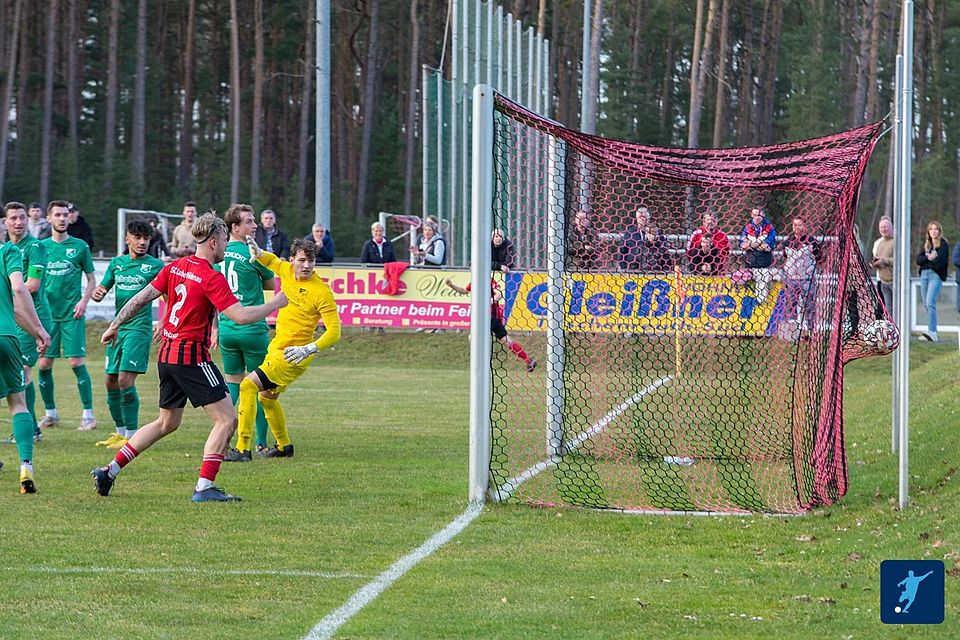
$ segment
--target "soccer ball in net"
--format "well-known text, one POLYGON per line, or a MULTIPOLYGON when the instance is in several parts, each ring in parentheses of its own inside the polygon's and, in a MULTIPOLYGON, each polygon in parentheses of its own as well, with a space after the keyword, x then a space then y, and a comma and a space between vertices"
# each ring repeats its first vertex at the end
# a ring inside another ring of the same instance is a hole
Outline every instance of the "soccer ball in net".
POLYGON ((900 338, 898 329, 894 323, 883 319, 874 321, 863 330, 863 339, 866 344, 884 354, 892 352, 899 344, 900 338))

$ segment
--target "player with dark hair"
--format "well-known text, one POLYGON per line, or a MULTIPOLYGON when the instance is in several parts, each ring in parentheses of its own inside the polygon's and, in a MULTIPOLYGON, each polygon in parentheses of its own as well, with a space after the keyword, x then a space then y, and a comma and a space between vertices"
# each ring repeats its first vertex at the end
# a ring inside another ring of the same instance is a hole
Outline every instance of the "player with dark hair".
POLYGON ((341 327, 339 314, 330 287, 313 271, 317 249, 314 242, 298 239, 291 246, 291 262, 282 260, 272 253, 263 251, 256 243, 251 235, 247 239, 251 257, 275 273, 281 280, 281 292, 287 295, 290 303, 278 313, 275 336, 270 343, 266 357, 261 365, 241 382, 238 414, 241 425, 240 430, 250 432, 255 417, 257 393, 277 445, 266 452, 265 457, 293 457, 294 451, 286 426, 286 417, 278 398, 283 391, 306 371, 316 352, 330 347, 339 340, 341 327), (314 332, 320 319, 326 329, 319 339, 314 339, 314 332))
MULTIPOLYGON (((137 376, 146 372, 149 359, 153 324, 152 305, 147 305, 119 330, 115 343, 106 348, 105 379, 108 409, 115 425, 115 433, 95 445, 118 449, 123 446, 138 429, 140 401, 135 384, 137 376)), ((92 300, 101 302, 111 288, 115 288, 115 310, 118 315, 128 301, 150 284, 164 266, 164 262, 146 253, 155 230, 148 222, 135 220, 127 224, 125 238, 128 253, 115 257, 111 260, 101 281, 92 294, 92 300)))
MULTIPOLYGON (((226 277, 230 289, 243 306, 264 304, 264 289, 274 290, 276 281, 273 272, 257 262, 251 262, 249 249, 245 239, 247 235, 253 235, 257 228, 254 211, 249 204, 233 204, 223 218, 230 232, 230 242, 227 246, 224 259, 217 267, 226 277)), ((224 375, 233 404, 238 402, 240 385, 245 375, 254 371, 263 361, 266 356, 270 339, 266 320, 246 325, 238 325, 222 313, 219 318, 218 341, 222 356, 224 375)), ((236 448, 229 449, 225 455, 224 462, 247 462, 252 460, 251 442, 254 432, 245 430, 250 424, 241 422, 238 428, 236 448)), ((266 453, 267 423, 262 407, 258 406, 256 420, 256 448, 259 455, 266 453)))
POLYGON ((103 334, 101 340, 102 344, 112 344, 117 340, 119 328, 138 314, 140 310, 161 295, 166 295, 168 304, 160 335, 161 341, 158 357, 158 370, 160 385, 158 418, 137 430, 109 464, 92 471, 96 492, 103 497, 108 495, 121 469, 161 438, 173 432, 179 427, 187 400, 204 409, 214 422, 206 442, 197 484, 192 498, 194 502, 239 500, 213 484, 224 457, 223 453, 236 427, 237 418, 222 375, 210 358, 209 349, 213 321, 217 312, 222 312, 241 325, 257 322, 287 303, 282 293, 264 305, 244 307, 231 292, 223 275, 212 268, 223 260, 227 242, 227 229, 223 221, 213 214, 204 214, 193 224, 192 231, 197 247, 196 254, 176 260, 162 269, 155 279, 128 302, 103 334))

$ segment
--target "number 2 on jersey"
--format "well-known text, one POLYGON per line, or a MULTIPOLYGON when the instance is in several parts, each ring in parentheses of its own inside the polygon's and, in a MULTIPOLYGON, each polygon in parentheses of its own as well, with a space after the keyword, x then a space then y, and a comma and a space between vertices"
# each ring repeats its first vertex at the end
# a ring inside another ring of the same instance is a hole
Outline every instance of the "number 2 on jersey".
POLYGON ((184 306, 186 300, 187 290, 185 284, 181 283, 176 286, 174 290, 177 297, 176 301, 171 307, 169 315, 169 322, 174 326, 178 326, 180 321, 177 315, 178 311, 184 306))

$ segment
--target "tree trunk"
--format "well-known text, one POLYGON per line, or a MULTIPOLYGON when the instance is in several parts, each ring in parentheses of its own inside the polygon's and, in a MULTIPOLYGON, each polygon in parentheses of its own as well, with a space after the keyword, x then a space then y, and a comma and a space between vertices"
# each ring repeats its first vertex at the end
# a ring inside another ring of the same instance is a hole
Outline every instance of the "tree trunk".
POLYGON ((602 45, 603 21, 604 17, 603 0, 593 0, 591 23, 589 61, 589 86, 583 88, 587 93, 587 113, 584 119, 583 132, 590 134, 596 134, 597 111, 599 100, 600 49, 602 45))
MULTIPOLYGON (((23 0, 15 0, 10 38, 10 43, 6 68, 2 107, 0 107, 0 113, 9 115, 11 107, 15 77, 17 57, 23 0)), ((9 127, 10 122, 9 117, 1 117, 0 122, 0 202, 5 202, 4 191, 7 164, 9 127)))
POLYGON ((856 60, 856 81, 850 121, 851 127, 861 127, 865 121, 867 86, 869 74, 869 53, 871 46, 871 29, 873 21, 873 10, 874 0, 862 0, 863 13, 860 18, 857 30, 857 39, 860 43, 856 60))
POLYGON ((872 122, 879 117, 878 71, 881 17, 882 13, 878 0, 872 0, 873 6, 871 32, 871 43, 869 57, 866 105, 866 119, 872 122))
POLYGON ((110 10, 108 30, 108 37, 106 85, 105 124, 104 153, 103 163, 104 169, 104 186, 107 191, 112 190, 113 171, 116 137, 116 119, 118 84, 118 51, 120 0, 110 0, 110 10))
POLYGON ((546 10, 547 0, 539 0, 537 26, 537 34, 544 38, 545 36, 546 10))
MULTIPOLYGON (((403 214, 412 213, 412 198, 415 162, 415 152, 417 145, 417 128, 419 71, 419 42, 420 38, 418 14, 417 10, 418 0, 410 0, 410 7, 411 45, 409 61, 409 78, 407 96, 406 135, 406 149, 404 187, 403 214)), ((541 0, 541 13, 544 9, 544 4, 541 0)))
MULTIPOLYGON (((32 70, 32 62, 36 56, 36 52, 31 49, 33 42, 30 32, 30 18, 32 14, 39 15, 39 4, 28 2, 23 6, 20 41, 18 45, 20 49, 18 57, 19 72, 17 81, 16 110, 16 121, 15 125, 17 134, 22 136, 26 131, 26 116, 27 108, 18 108, 32 102, 28 85, 28 80, 32 70)), ((14 147, 12 160, 14 165, 19 163, 21 144, 14 147)))
POLYGON ((756 127, 753 115, 755 111, 755 98, 754 67, 753 63, 755 52, 754 32, 755 28, 755 16, 752 1, 744 15, 744 23, 743 51, 740 57, 740 81, 737 93, 738 105, 736 132, 736 141, 738 146, 747 146, 753 143, 757 136, 755 135, 756 127))
POLYGON ((40 201, 44 204, 48 201, 52 139, 53 96, 55 73, 57 34, 58 0, 50 0, 48 7, 49 11, 47 24, 46 61, 43 104, 43 118, 42 123, 40 177, 39 191, 40 201))
POLYGON ((673 128, 670 124, 673 120, 672 111, 673 107, 674 79, 675 31, 675 4, 671 3, 669 11, 666 49, 661 89, 659 120, 660 140, 661 145, 669 145, 673 143, 673 128))
POLYGON ((181 114, 179 132, 178 173, 178 185, 181 196, 185 200, 189 199, 190 183, 193 166, 193 146, 194 124, 193 120, 195 51, 196 12, 196 0, 189 0, 187 10, 187 24, 185 37, 182 73, 183 101, 181 107, 181 114))
POLYGON ((761 60, 760 90, 758 100, 761 104, 760 113, 758 114, 760 139, 755 142, 759 144, 772 144, 773 138, 774 105, 778 58, 782 34, 783 4, 777 0, 769 1, 765 9, 764 25, 761 46, 761 60))
MULTIPOLYGON (((688 124, 688 148, 699 148, 699 131, 702 114, 703 98, 708 74, 711 70, 712 45, 718 0, 709 0, 706 21, 704 27, 705 33, 699 59, 692 59, 691 67, 696 77, 695 85, 691 84, 690 116, 688 124)), ((701 5, 698 4, 698 15, 701 11, 701 5)), ((695 35, 695 42, 700 38, 695 35)))
POLYGON ((261 125, 263 114, 264 55, 263 12, 262 0, 254 0, 254 23, 255 37, 253 114, 251 136, 251 167, 250 180, 251 202, 258 202, 260 189, 261 139, 261 125))
POLYGON ((931 8, 929 13, 930 41, 930 83, 931 97, 930 102, 931 108, 930 121, 931 149, 935 151, 943 147, 944 141, 943 82, 943 59, 942 55, 943 29, 945 18, 945 2, 938 2, 936 17, 931 8))
MULTIPOLYGON (((299 129, 297 201, 298 209, 302 211, 304 207, 307 177, 307 158, 309 143, 310 110, 313 80, 316 72, 314 59, 315 41, 314 31, 315 21, 315 2, 307 2, 307 24, 305 40, 305 55, 303 88, 301 102, 299 129)), ((328 148, 325 153, 331 153, 328 148)))
POLYGON ((136 30, 136 58, 135 67, 133 121, 131 145, 131 159, 135 199, 138 206, 142 206, 145 193, 145 150, 146 102, 145 90, 146 76, 147 20, 147 0, 139 0, 136 30))
POLYGON ((366 218, 366 195, 369 172, 369 162, 372 131, 374 124, 374 115, 376 111, 376 99, 375 94, 377 78, 379 74, 378 63, 378 24, 379 0, 368 0, 370 22, 369 23, 367 47, 364 74, 364 86, 362 102, 363 119, 362 123, 360 155, 359 159, 355 214, 357 221, 366 218))
POLYGON ((723 0, 720 23, 720 37, 718 53, 718 64, 716 101, 712 147, 717 148, 721 147, 723 132, 726 128, 725 123, 726 92, 728 87, 726 79, 726 68, 728 53, 728 43, 730 0, 723 0))
POLYGON ((232 153, 230 199, 231 204, 238 202, 239 192, 240 158, 241 149, 240 92, 239 28, 237 0, 230 0, 230 74, 231 78, 230 87, 230 117, 232 136, 232 153))
POLYGON ((68 4, 67 50, 67 104, 68 126, 68 150, 71 168, 74 178, 78 160, 78 131, 79 109, 78 51, 77 4, 78 0, 67 0, 68 4))

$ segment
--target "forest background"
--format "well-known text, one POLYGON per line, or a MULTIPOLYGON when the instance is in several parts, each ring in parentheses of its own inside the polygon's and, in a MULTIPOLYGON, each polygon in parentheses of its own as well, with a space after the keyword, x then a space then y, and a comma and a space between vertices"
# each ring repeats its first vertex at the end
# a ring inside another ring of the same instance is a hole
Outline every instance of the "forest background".
MULTIPOLYGON (((0 111, 10 116, 0 120, 0 197, 25 201, 65 198, 77 202, 104 250, 113 247, 118 206, 178 212, 186 199, 223 211, 233 200, 276 209, 288 235, 306 234, 313 219, 315 0, 0 0, 0 111)), ((651 145, 726 147, 766 144, 819 136, 887 117, 892 110, 894 65, 899 38, 901 0, 593 0, 592 40, 598 44, 599 81, 587 87, 597 134, 651 145)), ((447 0, 331 0, 331 225, 340 257, 356 256, 378 211, 422 214, 420 196, 420 80, 422 66, 449 66, 450 54, 442 55, 448 10, 447 0)), ((920 242, 926 221, 940 219, 952 240, 960 229, 960 0, 916 0, 913 242, 920 242)), ((579 128, 583 3, 572 0, 506 0, 503 8, 551 40, 552 117, 570 128, 579 128)), ((879 143, 864 185, 859 222, 865 241, 874 237, 878 217, 891 211, 889 134, 879 143)))

